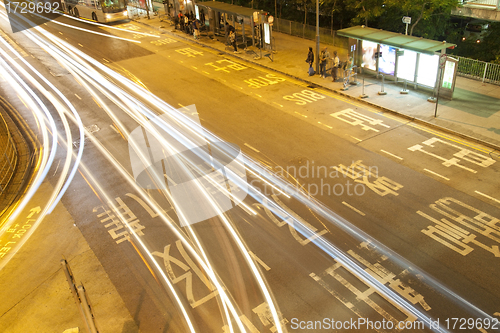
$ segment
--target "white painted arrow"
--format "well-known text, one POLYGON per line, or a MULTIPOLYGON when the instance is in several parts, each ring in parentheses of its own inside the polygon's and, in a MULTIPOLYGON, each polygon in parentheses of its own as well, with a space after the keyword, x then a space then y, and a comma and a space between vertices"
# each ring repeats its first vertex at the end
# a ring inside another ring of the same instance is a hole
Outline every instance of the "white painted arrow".
POLYGON ((27 217, 28 219, 32 217, 34 215, 40 213, 41 209, 40 205, 39 207, 38 205, 37 207, 30 209, 30 213, 27 217))

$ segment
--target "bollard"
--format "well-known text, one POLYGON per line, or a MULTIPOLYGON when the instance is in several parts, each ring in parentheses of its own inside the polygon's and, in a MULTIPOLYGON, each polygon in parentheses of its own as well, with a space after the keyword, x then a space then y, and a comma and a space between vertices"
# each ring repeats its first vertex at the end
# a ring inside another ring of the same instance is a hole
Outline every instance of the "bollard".
POLYGON ((385 80, 384 79, 384 75, 382 75, 381 91, 378 92, 379 95, 385 95, 388 93, 384 91, 384 84, 385 80))
POLYGON ((407 88, 407 81, 405 78, 404 83, 404 87, 400 92, 400 94, 408 94, 409 92, 409 90, 407 88))
POLYGON ((363 73, 362 84, 362 94, 358 97, 362 98, 366 98, 369 96, 365 94, 365 82, 364 80, 365 78, 363 73))

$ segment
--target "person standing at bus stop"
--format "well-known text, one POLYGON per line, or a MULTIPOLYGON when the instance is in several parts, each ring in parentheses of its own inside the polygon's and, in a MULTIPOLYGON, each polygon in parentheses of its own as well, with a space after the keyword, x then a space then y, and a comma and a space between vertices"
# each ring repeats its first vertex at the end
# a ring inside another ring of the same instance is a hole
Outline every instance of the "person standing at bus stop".
POLYGON ((337 51, 334 51, 333 56, 332 76, 332 82, 336 82, 338 78, 338 70, 340 66, 340 60, 338 56, 337 55, 337 51))
MULTIPOLYGON (((306 61, 309 65, 309 68, 312 68, 314 60, 314 56, 313 49, 312 47, 309 47, 309 50, 306 61)), ((311 76, 310 71, 308 72, 311 76)))
POLYGON ((330 53, 328 51, 327 47, 324 47, 320 54, 320 75, 322 78, 326 78, 326 66, 328 61, 330 57, 330 53))

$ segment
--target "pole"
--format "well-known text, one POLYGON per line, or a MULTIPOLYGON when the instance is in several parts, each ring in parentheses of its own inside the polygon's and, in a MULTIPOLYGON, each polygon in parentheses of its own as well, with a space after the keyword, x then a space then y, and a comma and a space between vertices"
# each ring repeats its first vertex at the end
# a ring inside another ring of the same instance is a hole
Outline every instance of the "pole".
POLYGON ((439 94, 442 78, 444 70, 443 68, 440 68, 441 73, 440 74, 440 78, 438 83, 437 92, 436 100, 435 111, 434 117, 437 117, 437 111, 439 98, 439 94))
POLYGON ((320 48, 319 25, 319 0, 316 0, 316 72, 319 73, 319 59, 320 48))
POLYGON ((72 293, 81 316, 86 330, 89 333, 91 332, 90 326, 81 303, 78 293, 77 288, 74 282, 74 278, 71 271, 69 265, 65 259, 62 259, 60 262, 61 264, 71 291, 72 293))
POLYGON ((405 34, 405 35, 409 34, 407 33, 408 31, 408 23, 406 23, 405 34))

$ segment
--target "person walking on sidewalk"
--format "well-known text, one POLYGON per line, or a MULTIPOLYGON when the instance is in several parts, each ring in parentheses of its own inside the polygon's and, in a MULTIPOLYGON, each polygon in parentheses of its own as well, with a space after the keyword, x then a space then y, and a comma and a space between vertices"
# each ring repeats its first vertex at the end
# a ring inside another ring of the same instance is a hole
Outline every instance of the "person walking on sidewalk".
POLYGON ((338 78, 338 70, 340 65, 340 61, 338 56, 337 55, 337 51, 334 51, 332 71, 332 82, 336 82, 338 78))
POLYGON ((237 50, 236 37, 234 29, 232 30, 230 30, 229 35, 229 39, 234 49, 234 53, 237 53, 237 50))
POLYGON ((309 65, 309 68, 312 68, 314 60, 314 56, 313 49, 312 47, 309 47, 309 50, 306 61, 309 65))
POLYGON ((322 78, 326 78, 326 66, 328 61, 330 57, 330 53, 328 51, 326 46, 321 52, 320 55, 320 74, 322 78))

